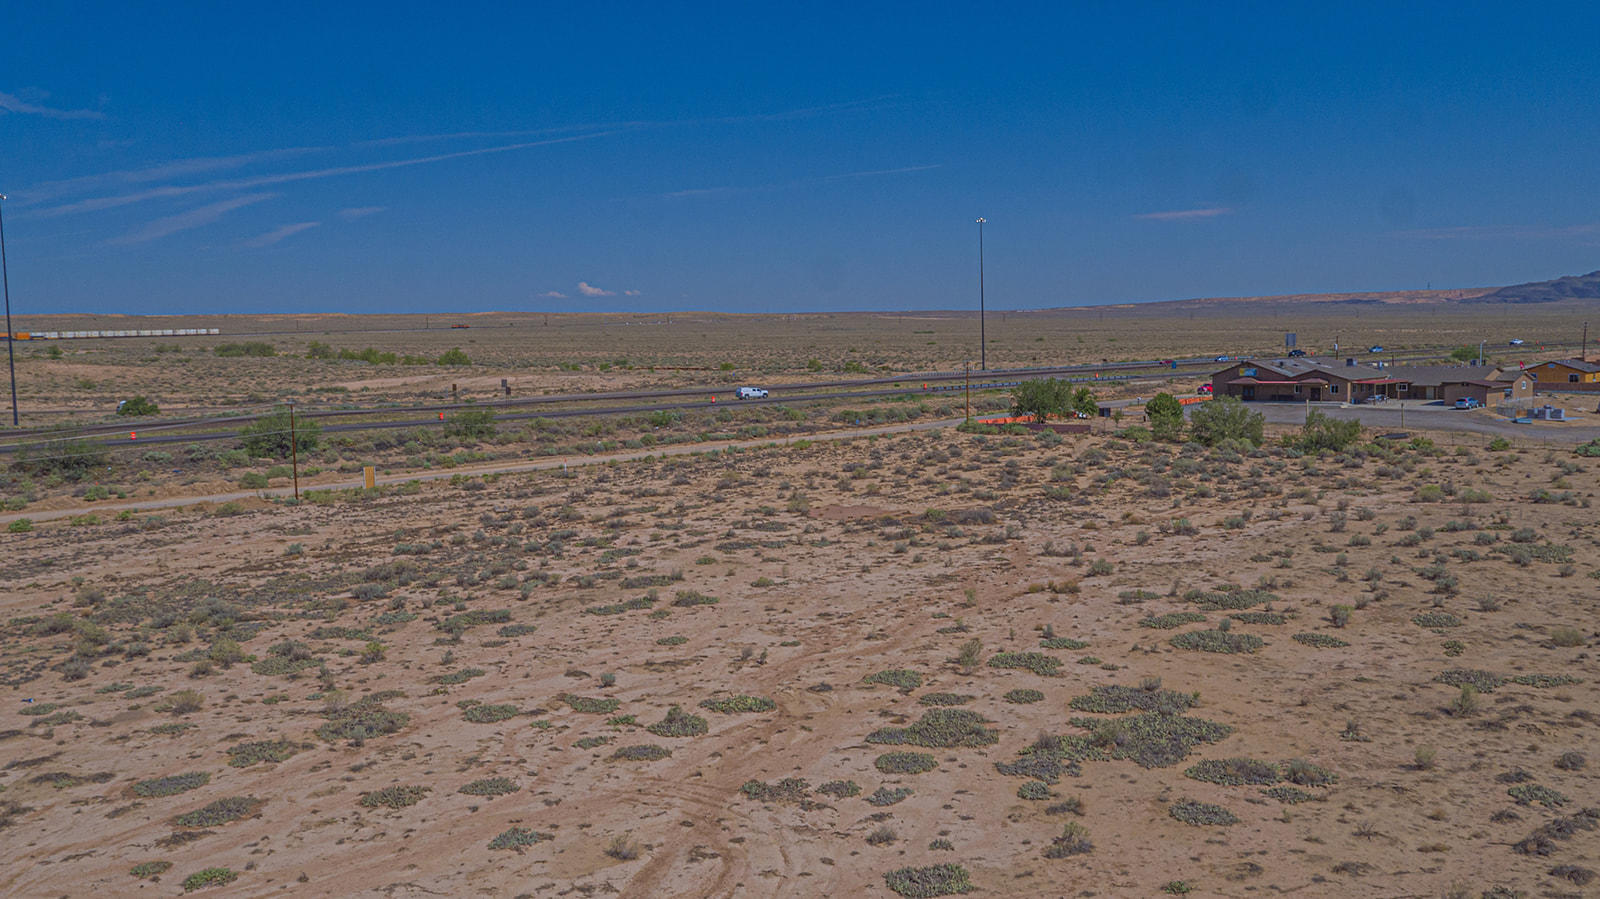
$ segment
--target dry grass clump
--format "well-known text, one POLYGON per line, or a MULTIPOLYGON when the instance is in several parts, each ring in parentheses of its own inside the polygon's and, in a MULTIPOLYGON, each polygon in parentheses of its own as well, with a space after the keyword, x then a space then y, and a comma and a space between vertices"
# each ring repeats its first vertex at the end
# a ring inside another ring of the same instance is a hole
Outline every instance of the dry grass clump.
POLYGON ((1168 630, 1177 628, 1186 624, 1203 622, 1207 619, 1202 613, 1183 611, 1144 618, 1138 622, 1139 626, 1148 628, 1168 630))
POLYGON ((733 714, 770 711, 776 708, 776 704, 772 699, 742 695, 732 697, 707 699, 700 702, 699 706, 706 709, 723 714, 733 714))
POLYGON ((191 772, 183 774, 164 777, 141 781, 133 785, 132 790, 136 795, 143 797, 162 797, 174 795, 206 785, 210 779, 210 774, 205 772, 191 772))
POLYGON ((519 714, 518 706, 507 704, 482 704, 468 707, 463 714, 464 720, 473 723, 495 723, 507 720, 519 714))
POLYGON ((1350 645, 1347 641, 1325 634, 1309 632, 1307 633, 1297 633, 1291 636, 1297 642, 1317 648, 1342 648, 1350 645))
POLYGON ((662 720, 646 727, 647 731, 658 736, 667 737, 690 737, 702 735, 708 732, 708 725, 706 719, 684 711, 679 705, 672 705, 662 720))
POLYGON ((362 793, 359 802, 361 806, 368 808, 376 808, 380 807, 396 809, 412 806, 419 802, 431 791, 430 787, 418 785, 411 786, 393 786, 374 791, 362 793))
POLYGON ((610 857, 622 861, 628 861, 636 859, 641 851, 639 845, 626 834, 620 834, 613 837, 605 850, 605 854, 610 857))
POLYGON ((225 885, 234 881, 239 877, 239 873, 224 867, 210 867, 190 875, 184 880, 182 885, 185 892, 190 892, 207 887, 225 885))
POLYGON ((510 794, 520 790, 521 786, 506 777, 495 777, 475 780, 459 788, 458 792, 468 795, 491 797, 510 794))
POLYGON ((879 771, 888 774, 920 774, 936 769, 939 765, 932 755, 924 753, 908 752, 889 752, 878 756, 874 763, 879 771))
POLYGON ((1056 676, 1061 663, 1060 659, 1042 653, 1032 652, 1015 652, 1005 651, 992 656, 988 663, 989 667, 1005 669, 1025 669, 1042 676, 1056 676))
POLYGON ((1187 650, 1229 654, 1242 653, 1253 653, 1265 645, 1265 641, 1255 635, 1217 629, 1188 632, 1174 636, 1169 642, 1176 648, 1187 650))
POLYGON ((554 838, 551 835, 537 832, 530 829, 512 827, 501 833, 489 842, 488 848, 492 850, 510 849, 516 851, 520 854, 525 847, 554 838))
POLYGON ((918 721, 906 728, 880 728, 867 736, 867 742, 892 745, 913 745, 934 748, 980 747, 998 743, 998 731, 983 726, 989 722, 977 713, 964 709, 935 708, 925 712, 918 721))
POLYGON ((284 761, 300 751, 300 745, 288 741, 278 740, 276 741, 251 741, 238 744, 226 750, 229 765, 235 767, 248 767, 260 762, 273 763, 284 761))
POLYGON ((407 713, 388 710, 382 705, 383 701, 396 695, 396 690, 371 695, 342 707, 328 709, 324 714, 329 722, 316 729, 315 734, 327 741, 347 740, 356 745, 361 745, 367 739, 399 732, 411 719, 407 713))
POLYGON ((847 780, 841 781, 837 780, 824 783, 816 788, 816 792, 839 799, 852 797, 860 794, 861 790, 860 786, 853 781, 847 780))
POLYGON ((622 747, 618 748, 607 760, 612 761, 655 761, 667 758, 671 755, 671 751, 664 747, 648 744, 641 744, 622 747))
POLYGON ((974 889, 968 873, 962 866, 954 864, 941 864, 927 867, 906 867, 887 872, 884 876, 886 886, 894 892, 909 899, 922 899, 967 893, 974 889))
POLYGON ((1175 819, 1187 824, 1198 826, 1226 826, 1238 823, 1238 817, 1220 806, 1183 798, 1169 807, 1169 814, 1175 819))
POLYGON ((1170 766, 1183 760, 1196 745, 1220 741, 1232 732, 1234 728, 1204 719, 1151 712, 1113 719, 1070 719, 1073 725, 1090 730, 1089 744, 1112 759, 1130 759, 1145 768, 1170 766))
POLYGON ((163 860, 144 862, 136 865, 129 871, 130 875, 138 879, 157 879, 160 874, 164 873, 172 867, 172 862, 163 860))
POLYGON ((760 781, 752 780, 741 786, 740 793, 753 800, 760 802, 798 802, 804 799, 810 789, 808 782, 801 778, 785 778, 777 783, 770 785, 760 781))
POLYGON ((918 696, 918 703, 927 706, 957 706, 969 703, 977 697, 971 695, 942 692, 935 692, 918 696))
POLYGON ((1281 768, 1275 763, 1243 758, 1203 761, 1185 770, 1185 775, 1196 780, 1225 785, 1273 785, 1283 779, 1281 768))
POLYGON ((1044 858, 1059 859, 1087 853, 1093 851, 1093 844, 1089 837, 1087 828, 1076 822, 1068 822, 1064 826, 1061 834, 1053 839, 1050 845, 1043 850, 1044 858))
POLYGON ((1174 691, 1159 689, 1159 679, 1155 679, 1153 686, 1132 687, 1117 685, 1095 686, 1090 694, 1076 697, 1069 701, 1069 708, 1079 711, 1108 714, 1118 714, 1136 710, 1169 714, 1178 714, 1193 706, 1198 700, 1198 694, 1186 694, 1174 691))
POLYGON ((891 789, 884 787, 880 787, 864 801, 874 806, 883 807, 893 805, 911 796, 913 792, 911 788, 905 787, 891 789))
POLYGON ((228 797, 211 803, 203 808, 176 816, 172 821, 175 826, 194 829, 218 826, 253 816, 265 805, 265 801, 254 797, 228 797))
POLYGON ((590 714, 610 714, 616 711, 621 705, 620 700, 605 698, 600 699, 583 697, 568 693, 558 695, 557 700, 562 702, 569 706, 573 711, 590 714))
POLYGON ((877 672, 864 678, 864 682, 894 686, 904 693, 908 693, 920 687, 923 681, 921 675, 914 671, 903 669, 889 669, 877 672))

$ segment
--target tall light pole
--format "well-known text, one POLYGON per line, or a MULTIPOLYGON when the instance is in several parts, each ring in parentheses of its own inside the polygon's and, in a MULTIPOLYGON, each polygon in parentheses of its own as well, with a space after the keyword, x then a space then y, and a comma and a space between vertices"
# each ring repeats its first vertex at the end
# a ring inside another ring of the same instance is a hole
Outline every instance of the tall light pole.
MULTIPOLYGON (((3 221, 3 211, 0 211, 0 282, 3 286, 6 324, 6 341, 8 353, 13 419, 13 427, 19 427, 17 393, 14 362, 13 334, 9 300, 9 289, 4 242, 3 221)), ((0 194, 0 202, 7 198, 5 194, 0 194)))
POLYGON ((986 218, 980 217, 975 221, 979 226, 980 262, 980 370, 986 371, 986 347, 985 314, 983 250, 983 227, 986 222, 986 218))

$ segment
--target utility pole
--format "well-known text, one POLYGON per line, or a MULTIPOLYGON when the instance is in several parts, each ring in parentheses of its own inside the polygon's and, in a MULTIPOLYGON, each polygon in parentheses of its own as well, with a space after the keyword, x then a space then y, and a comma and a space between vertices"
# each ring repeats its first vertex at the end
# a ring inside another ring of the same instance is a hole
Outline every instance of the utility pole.
POLYGON ((986 222, 986 218, 980 217, 975 221, 979 225, 980 259, 980 369, 986 371, 985 298, 984 293, 983 227, 986 222))
MULTIPOLYGON (((1588 321, 1584 321, 1582 344, 1580 359, 1582 361, 1587 361, 1587 341, 1588 321)), ((8 332, 9 330, 9 311, 8 313, 8 332)))
POLYGON ((297 447, 297 438, 294 413, 294 403, 288 403, 291 429, 291 449, 293 476, 293 489, 295 502, 299 502, 297 447))
POLYGON ((971 420, 970 393, 970 360, 964 361, 965 371, 965 402, 966 410, 965 417, 968 424, 971 420))
MULTIPOLYGON (((9 287, 4 244, 3 213, 0 213, 0 280, 3 284, 6 325, 6 336, 14 428, 19 426, 17 392, 14 359, 13 334, 9 298, 9 287)), ((6 199, 5 194, 0 194, 0 202, 6 199)))

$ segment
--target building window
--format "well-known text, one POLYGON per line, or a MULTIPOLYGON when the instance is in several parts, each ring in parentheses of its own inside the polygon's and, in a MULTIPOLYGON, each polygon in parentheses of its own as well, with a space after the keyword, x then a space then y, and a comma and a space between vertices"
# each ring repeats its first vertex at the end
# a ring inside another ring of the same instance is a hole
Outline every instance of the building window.
POLYGON ((1331 384, 1329 388, 1330 394, 1335 395, 1339 394, 1339 384, 1331 384))
POLYGON ((1579 382, 1579 374, 1569 374, 1569 382, 1574 383, 1579 382))

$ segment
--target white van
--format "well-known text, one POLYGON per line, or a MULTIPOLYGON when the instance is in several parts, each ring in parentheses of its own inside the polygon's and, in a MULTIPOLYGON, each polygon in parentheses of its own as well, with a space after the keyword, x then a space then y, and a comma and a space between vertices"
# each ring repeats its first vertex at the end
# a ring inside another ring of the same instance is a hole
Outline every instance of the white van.
POLYGON ((739 387, 736 395, 740 399, 752 399, 767 398, 770 392, 766 389, 755 387, 739 387))

